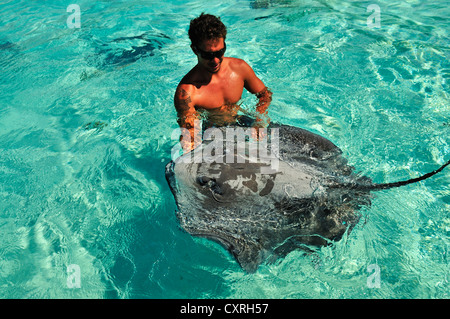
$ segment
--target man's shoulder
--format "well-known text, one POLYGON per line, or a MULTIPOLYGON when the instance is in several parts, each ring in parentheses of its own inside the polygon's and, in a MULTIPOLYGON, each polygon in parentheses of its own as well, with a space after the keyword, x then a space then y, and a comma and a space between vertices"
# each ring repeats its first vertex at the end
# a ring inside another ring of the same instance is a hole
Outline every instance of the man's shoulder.
POLYGON ((199 79, 198 71, 196 67, 194 67, 182 78, 178 85, 177 90, 181 88, 185 90, 187 89, 192 90, 198 85, 199 79))
POLYGON ((192 84, 195 80, 196 76, 196 67, 194 67, 185 75, 184 76, 181 80, 179 84, 180 85, 188 85, 192 84))
POLYGON ((243 59, 232 57, 228 57, 225 59, 227 59, 230 66, 237 66, 248 65, 243 59))
POLYGON ((193 68, 182 78, 177 87, 176 91, 177 93, 185 91, 185 92, 189 92, 193 91, 195 87, 194 82, 195 84, 195 68, 193 68))
POLYGON ((239 73, 251 71, 252 69, 247 62, 242 59, 230 57, 228 58, 227 58, 229 62, 228 63, 229 67, 234 71, 239 73))

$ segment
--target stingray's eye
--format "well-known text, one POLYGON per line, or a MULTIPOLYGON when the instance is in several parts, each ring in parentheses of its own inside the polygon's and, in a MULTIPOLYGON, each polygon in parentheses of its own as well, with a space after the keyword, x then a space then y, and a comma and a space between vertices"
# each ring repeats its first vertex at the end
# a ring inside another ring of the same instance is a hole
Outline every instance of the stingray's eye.
POLYGON ((197 177, 197 182, 202 186, 204 186, 209 183, 212 179, 208 177, 204 176, 199 176, 201 177, 197 177))
POLYGON ((197 177, 197 181, 201 186, 205 186, 209 187, 212 192, 222 195, 223 193, 222 189, 220 187, 217 183, 216 179, 215 178, 211 178, 204 176, 199 176, 201 177, 197 177))

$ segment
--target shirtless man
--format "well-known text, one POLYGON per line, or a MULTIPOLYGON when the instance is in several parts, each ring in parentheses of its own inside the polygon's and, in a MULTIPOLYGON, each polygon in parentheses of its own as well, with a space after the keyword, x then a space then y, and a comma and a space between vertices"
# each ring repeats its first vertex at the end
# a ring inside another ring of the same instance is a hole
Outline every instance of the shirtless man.
MULTIPOLYGON (((267 109, 271 101, 272 93, 256 75, 250 66, 243 60, 224 56, 226 49, 225 41, 227 32, 226 28, 219 18, 212 15, 202 13, 199 17, 191 21, 189 31, 189 36, 192 43, 191 47, 199 62, 181 81, 176 90, 174 102, 178 115, 178 123, 180 127, 188 130, 190 134, 190 140, 182 136, 180 141, 184 152, 190 152, 199 141, 194 141, 194 122, 201 119, 201 113, 205 113, 209 125, 221 126, 236 122, 239 108, 237 103, 241 98, 244 88, 256 96, 258 100, 256 110, 261 114, 267 114, 267 109)), ((263 119, 258 117, 253 125, 255 128, 263 126, 263 119)))

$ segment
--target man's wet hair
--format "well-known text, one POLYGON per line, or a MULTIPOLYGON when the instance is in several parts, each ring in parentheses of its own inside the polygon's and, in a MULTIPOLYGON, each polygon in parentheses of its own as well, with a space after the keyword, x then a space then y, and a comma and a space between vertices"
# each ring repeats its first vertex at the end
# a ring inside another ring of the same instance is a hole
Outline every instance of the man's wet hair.
POLYGON ((219 17, 209 14, 202 13, 200 16, 192 20, 191 20, 189 29, 188 33, 191 41, 194 46, 198 46, 202 41, 207 40, 221 38, 226 39, 227 32, 227 28, 222 22, 219 17))

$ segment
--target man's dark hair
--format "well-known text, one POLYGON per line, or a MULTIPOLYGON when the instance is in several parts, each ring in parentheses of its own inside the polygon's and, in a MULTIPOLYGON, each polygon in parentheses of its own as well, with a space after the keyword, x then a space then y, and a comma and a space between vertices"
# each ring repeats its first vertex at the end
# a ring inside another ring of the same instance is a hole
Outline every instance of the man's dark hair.
POLYGON ((227 32, 226 26, 222 22, 219 17, 213 15, 207 14, 202 13, 200 16, 192 20, 191 20, 189 29, 188 33, 191 41, 194 46, 198 46, 202 41, 207 40, 219 38, 223 38, 225 40, 227 32))

